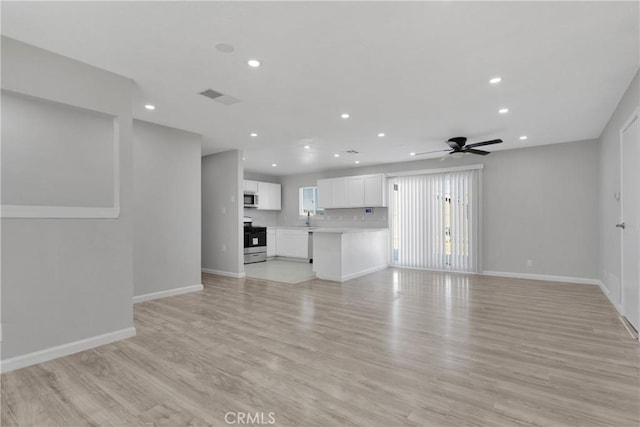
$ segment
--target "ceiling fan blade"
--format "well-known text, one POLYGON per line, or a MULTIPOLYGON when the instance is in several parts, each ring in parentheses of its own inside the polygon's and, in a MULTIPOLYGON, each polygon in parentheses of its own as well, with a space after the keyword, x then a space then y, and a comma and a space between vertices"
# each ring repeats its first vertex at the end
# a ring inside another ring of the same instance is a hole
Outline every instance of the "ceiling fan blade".
POLYGON ((490 152, 481 150, 471 149, 464 149, 466 150, 462 150, 462 152, 467 153, 471 153, 481 155, 486 155, 490 154, 490 152))
POLYGON ((425 152, 416 153, 415 156, 428 154, 435 153, 439 152, 450 151, 449 149, 445 149, 443 150, 437 150, 433 151, 425 152))
POLYGON ((472 148, 482 146, 496 144, 504 142, 500 139, 496 139, 492 140, 486 141, 470 144, 465 147, 469 148, 472 148))

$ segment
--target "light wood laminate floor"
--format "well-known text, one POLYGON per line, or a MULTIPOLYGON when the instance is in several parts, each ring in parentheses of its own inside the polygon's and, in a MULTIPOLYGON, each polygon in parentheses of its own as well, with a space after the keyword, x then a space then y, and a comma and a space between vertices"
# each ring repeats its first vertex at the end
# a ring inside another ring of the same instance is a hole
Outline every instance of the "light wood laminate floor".
POLYGON ((135 305, 137 337, 2 375, 2 426, 159 425, 225 425, 226 412, 264 413, 263 422, 271 411, 276 425, 308 426, 355 425, 363 426, 502 425, 579 425, 638 426, 640 420, 639 347, 622 325, 615 310, 598 287, 396 269, 389 269, 341 284, 316 280, 294 285, 250 279, 234 279, 204 275, 204 291, 135 305))

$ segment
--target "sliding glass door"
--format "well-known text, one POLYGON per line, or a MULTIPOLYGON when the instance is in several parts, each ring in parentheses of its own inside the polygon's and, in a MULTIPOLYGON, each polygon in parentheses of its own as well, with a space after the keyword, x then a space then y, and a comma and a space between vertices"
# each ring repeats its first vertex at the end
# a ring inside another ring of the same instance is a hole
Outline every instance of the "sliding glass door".
POLYGON ((406 267, 473 272, 478 270, 478 207, 479 169, 394 177, 390 179, 391 231, 392 264, 406 267))

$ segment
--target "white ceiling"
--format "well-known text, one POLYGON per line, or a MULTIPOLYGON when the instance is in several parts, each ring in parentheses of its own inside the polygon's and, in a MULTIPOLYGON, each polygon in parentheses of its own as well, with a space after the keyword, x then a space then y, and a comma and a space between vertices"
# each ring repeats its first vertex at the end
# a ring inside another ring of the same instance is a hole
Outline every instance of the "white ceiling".
POLYGON ((468 136, 471 142, 487 138, 502 138, 506 143, 488 148, 495 150, 579 140, 598 137, 639 66, 639 2, 470 2, 57 2, 2 2, 2 34, 128 77, 135 79, 134 117, 203 134, 203 155, 237 148, 245 151, 245 169, 279 175, 350 166, 358 159, 361 165, 411 160, 408 153, 447 148, 443 141, 452 136, 468 136), (240 99, 241 103, 225 106, 197 94, 208 87, 240 99), (217 42, 231 43, 236 50, 228 55, 214 49, 217 42), (246 66, 249 58, 259 59, 263 65, 257 69, 246 66), (501 85, 491 86, 487 81, 496 75, 503 78, 501 85), (498 108, 509 107, 509 114, 498 115, 498 108), (156 106, 155 112, 143 109, 148 102, 156 106), (347 149, 359 150, 359 155, 344 154, 347 149), (352 115, 347 121, 339 117, 344 111, 352 115), (524 142, 517 137, 528 135, 524 142))

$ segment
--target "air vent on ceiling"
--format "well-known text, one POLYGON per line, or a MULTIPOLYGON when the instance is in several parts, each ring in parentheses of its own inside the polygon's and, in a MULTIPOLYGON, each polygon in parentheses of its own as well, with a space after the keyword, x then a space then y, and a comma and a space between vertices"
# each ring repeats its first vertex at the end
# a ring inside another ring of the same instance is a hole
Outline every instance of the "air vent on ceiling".
POLYGON ((223 94, 218 92, 211 89, 207 89, 202 92, 200 92, 200 94, 206 97, 213 99, 214 99, 224 95, 223 94))
POLYGON ((223 94, 212 89, 207 89, 199 93, 202 95, 224 105, 232 105, 241 102, 241 100, 228 95, 223 94))
POLYGON ((360 153, 356 150, 352 149, 348 150, 345 152, 348 154, 358 154, 360 153))

